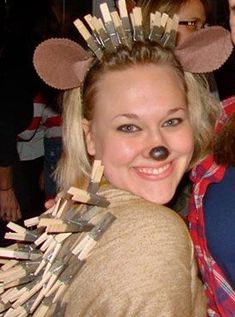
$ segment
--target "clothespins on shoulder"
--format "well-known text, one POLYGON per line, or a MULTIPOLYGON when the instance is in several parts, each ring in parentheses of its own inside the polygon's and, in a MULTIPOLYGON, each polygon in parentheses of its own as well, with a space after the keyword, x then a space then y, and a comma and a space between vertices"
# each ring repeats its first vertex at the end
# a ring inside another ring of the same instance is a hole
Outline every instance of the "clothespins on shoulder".
POLYGON ((14 240, 31 242, 35 241, 38 237, 38 235, 36 231, 31 231, 19 225, 12 222, 7 223, 7 227, 13 231, 15 232, 8 232, 5 234, 5 238, 8 239, 12 239, 14 240))
POLYGON ((102 165, 100 160, 95 160, 93 164, 91 175, 91 178, 88 187, 87 191, 94 194, 97 192, 102 178, 104 170, 104 166, 102 165))

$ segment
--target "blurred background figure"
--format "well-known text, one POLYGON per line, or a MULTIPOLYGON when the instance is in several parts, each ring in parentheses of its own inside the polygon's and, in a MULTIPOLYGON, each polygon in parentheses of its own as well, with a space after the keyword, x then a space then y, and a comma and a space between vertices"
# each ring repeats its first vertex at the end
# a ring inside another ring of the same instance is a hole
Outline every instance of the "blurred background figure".
POLYGON ((33 1, 27 0, 20 1, 14 0, 0 1, 0 93, 1 97, 0 114, 0 217, 0 244, 4 243, 3 238, 7 221, 15 221, 32 217, 41 213, 44 209, 45 198, 56 194, 56 186, 52 175, 62 150, 60 126, 61 121, 60 114, 60 102, 63 93, 52 88, 48 89, 34 71, 32 63, 32 58, 35 47, 43 40, 51 37, 66 36, 78 41, 82 41, 72 22, 79 14, 83 15, 91 11, 92 1, 78 1, 37 0, 33 1))
MULTIPOLYGON (((235 308, 235 254, 234 250, 235 242, 234 230, 235 220, 235 140, 235 101, 234 90, 235 84, 234 77, 235 71, 234 67, 227 68, 230 63, 234 62, 234 55, 223 69, 220 75, 223 81, 219 87, 223 88, 221 96, 226 97, 221 104, 222 112, 221 117, 218 121, 216 128, 217 133, 213 144, 214 146, 213 153, 200 162, 192 172, 192 180, 194 183, 189 215, 188 217, 191 236, 195 245, 196 255, 208 299, 208 316, 223 316, 230 317, 234 316, 235 308), (229 86, 227 88, 227 79, 230 78, 229 86)), ((215 14, 220 7, 222 14, 226 8, 226 14, 220 16, 219 24, 229 25, 228 8, 228 4, 230 8, 230 23, 232 39, 234 43, 235 0, 227 1, 215 1, 215 14)))
POLYGON ((157 11, 164 12, 168 13, 172 18, 174 14, 179 14, 179 24, 177 40, 178 44, 182 43, 186 38, 194 32, 204 27, 205 27, 210 11, 210 5, 208 0, 137 0, 137 5, 143 6, 143 18, 145 24, 149 25, 149 13, 157 11))

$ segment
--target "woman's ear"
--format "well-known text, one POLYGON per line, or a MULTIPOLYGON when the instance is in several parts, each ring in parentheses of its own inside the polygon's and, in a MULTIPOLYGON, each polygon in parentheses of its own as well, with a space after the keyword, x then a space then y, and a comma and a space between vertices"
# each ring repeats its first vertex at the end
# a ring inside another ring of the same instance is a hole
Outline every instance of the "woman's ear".
POLYGON ((82 122, 83 130, 85 138, 85 141, 88 153, 91 156, 95 156, 95 140, 91 125, 91 122, 85 119, 83 119, 82 122))

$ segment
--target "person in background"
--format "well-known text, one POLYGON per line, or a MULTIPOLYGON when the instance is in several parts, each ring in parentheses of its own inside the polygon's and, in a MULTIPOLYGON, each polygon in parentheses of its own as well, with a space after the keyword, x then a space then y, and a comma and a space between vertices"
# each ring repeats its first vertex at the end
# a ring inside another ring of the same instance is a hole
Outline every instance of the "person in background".
POLYGON ((61 128, 61 117, 58 102, 59 101, 54 98, 49 105, 49 98, 45 99, 42 94, 38 94, 34 99, 34 105, 33 118, 26 130, 18 134, 17 145, 18 155, 19 153, 20 174, 15 179, 25 180, 23 188, 25 195, 33 198, 27 200, 28 204, 27 209, 31 211, 29 216, 38 215, 44 210, 44 201, 56 196, 57 189, 53 174, 62 151, 61 128))
POLYGON ((210 7, 207 0, 156 0, 158 1, 150 0, 137 0, 137 5, 143 6, 143 20, 146 25, 149 25, 149 15, 152 11, 153 14, 155 11, 164 12, 168 14, 173 17, 175 13, 179 15, 179 23, 177 39, 177 44, 181 43, 189 36, 194 32, 202 28, 206 25, 208 16, 210 11, 210 7))
MULTIPOLYGON (((73 16, 74 12, 82 14, 91 12, 91 1, 71 1, 67 2, 50 0, 38 0, 33 2, 29 0, 20 1, 15 0, 1 2, 1 23, 0 60, 0 92, 1 96, 0 119, 0 142, 1 146, 0 157, 0 243, 7 243, 3 238, 7 221, 14 221, 30 217, 36 213, 41 213, 44 209, 44 189, 38 183, 44 183, 46 192, 48 198, 55 195, 56 185, 51 175, 53 170, 60 155, 61 149, 59 138, 43 138, 42 127, 46 125, 37 125, 33 139, 26 137, 23 145, 18 135, 35 123, 35 107, 37 96, 41 95, 46 106, 46 113, 51 106, 57 113, 57 95, 61 94, 52 88, 48 90, 34 71, 32 60, 34 49, 39 42, 49 37, 68 36, 82 42, 82 38, 78 36, 78 32, 74 33, 73 16), (40 182, 42 169, 45 173, 45 182, 40 182), (34 152, 38 145, 36 152, 32 153, 30 149, 34 141, 34 152), (19 160, 19 154, 23 159, 19 160)), ((50 118, 47 122, 51 124, 50 118)))
MULTIPOLYGON (((214 142, 213 154, 209 155, 192 170, 191 178, 194 184, 190 206, 190 212, 188 217, 189 223, 189 227, 195 247, 198 263, 209 300, 208 305, 208 316, 219 317, 230 317, 234 316, 235 308, 235 240, 234 232, 235 222, 235 120, 235 97, 231 96, 222 102, 223 113, 217 123, 216 129, 217 133, 214 142)), ((231 36, 235 44, 235 13, 235 0, 229 0, 230 12, 231 36)))
MULTIPOLYGON (((25 162, 21 164, 17 148, 18 135, 28 127, 34 115, 34 100, 39 93, 46 95, 48 89, 37 75, 33 67, 32 60, 33 52, 37 44, 42 40, 59 34, 59 25, 51 11, 50 4, 48 1, 35 1, 33 6, 31 2, 26 0, 23 5, 17 1, 9 1, 5 2, 5 13, 3 39, 1 43, 0 70, 0 92, 1 96, 0 119, 0 142, 1 146, 0 159, 0 243, 7 243, 3 238, 5 231, 7 221, 16 221, 22 218, 24 219, 29 217, 34 213, 41 213, 44 209, 43 205, 44 197, 38 186, 38 180, 43 168, 43 159, 31 161, 27 168, 25 162), (26 185, 24 180, 28 178, 25 173, 26 169, 32 183, 26 185), (24 164, 25 168, 21 168, 24 164), (31 207, 33 203, 33 210, 31 207)), ((55 95, 58 93, 54 90, 50 89, 55 95)))

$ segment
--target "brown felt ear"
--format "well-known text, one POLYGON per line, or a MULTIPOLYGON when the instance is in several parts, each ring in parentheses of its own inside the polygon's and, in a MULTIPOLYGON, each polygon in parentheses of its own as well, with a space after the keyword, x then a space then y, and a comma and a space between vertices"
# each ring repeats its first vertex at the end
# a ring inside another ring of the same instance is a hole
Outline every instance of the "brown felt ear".
POLYGON ((55 39, 50 39, 43 42, 37 47, 34 53, 33 60, 34 66, 39 76, 49 85, 55 88, 62 89, 68 89, 72 88, 79 87, 83 81, 85 75, 93 59, 89 53, 83 49, 80 45, 73 41, 66 39, 53 38, 55 39))
POLYGON ((175 53, 185 71, 196 73, 204 73, 211 72, 221 67, 228 58, 232 52, 233 48, 230 32, 226 30, 222 27, 216 26, 212 26, 195 32, 188 38, 182 43, 176 47, 175 53))

